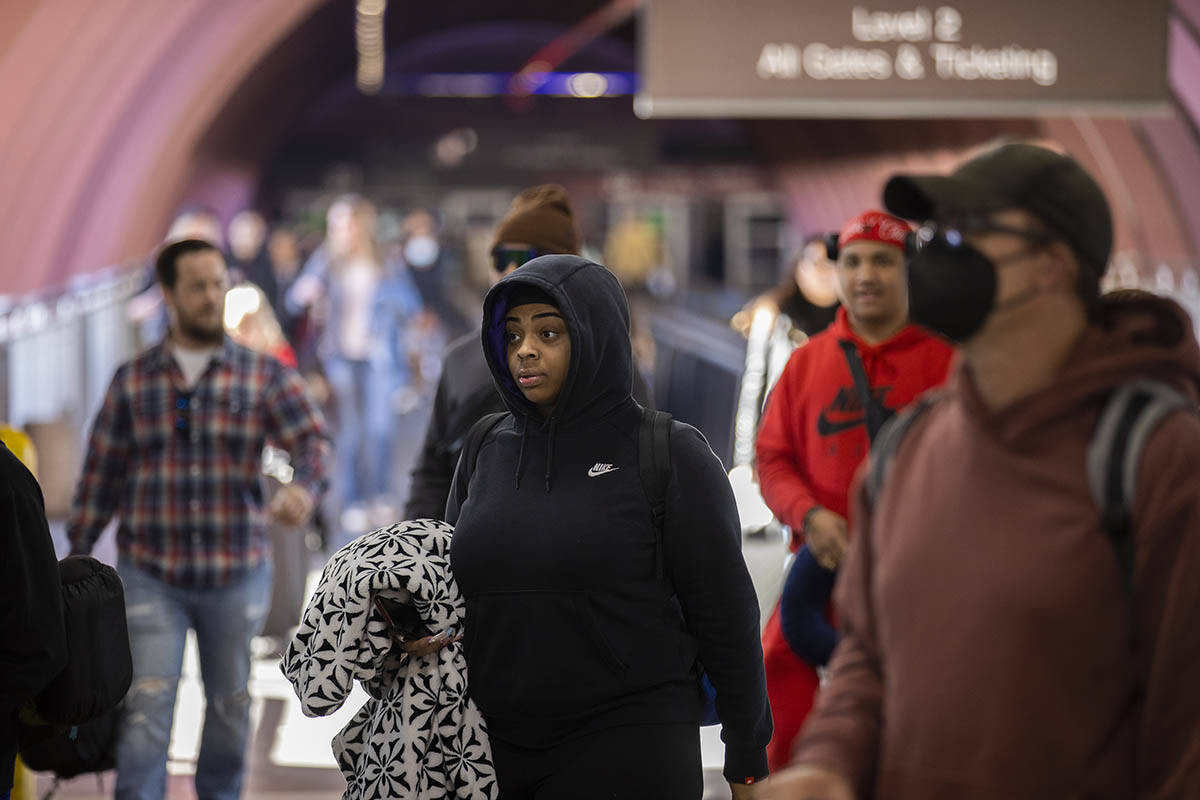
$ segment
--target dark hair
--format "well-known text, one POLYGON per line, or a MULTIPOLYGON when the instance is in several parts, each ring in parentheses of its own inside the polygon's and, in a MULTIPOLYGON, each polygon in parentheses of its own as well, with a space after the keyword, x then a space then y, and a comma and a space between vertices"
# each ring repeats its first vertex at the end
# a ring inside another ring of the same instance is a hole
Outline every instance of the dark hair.
POLYGON ((1078 249, 1071 247, 1076 256, 1078 268, 1078 276, 1076 284, 1076 291, 1084 307, 1087 319, 1091 324, 1098 321, 1100 310, 1100 272, 1078 249))
POLYGON ((1088 323, 1097 322, 1100 312, 1100 277, 1104 270, 1104 265, 1098 265, 1086 254, 1060 229, 1038 215, 1033 214, 1042 232, 1066 244, 1074 255, 1078 272, 1076 280, 1076 294, 1083 306, 1088 323))
POLYGON ((1030 228, 1030 232, 1045 238, 1045 242, 1035 248, 1040 251, 1047 248, 1054 242, 1065 244, 1070 250, 1074 257, 1078 273, 1075 282, 1075 294, 1082 303, 1088 323, 1095 323, 1098 319, 1100 308, 1100 278, 1104 267, 1095 265, 1092 259, 1081 250, 1065 231, 1033 210, 1019 208, 1031 217, 1034 223, 1030 228))
POLYGON ((220 250, 213 243, 200 239, 184 239, 167 244, 160 250, 155 260, 155 268, 158 281, 165 287, 173 289, 177 280, 177 265, 180 257, 187 254, 211 251, 220 254, 220 250))

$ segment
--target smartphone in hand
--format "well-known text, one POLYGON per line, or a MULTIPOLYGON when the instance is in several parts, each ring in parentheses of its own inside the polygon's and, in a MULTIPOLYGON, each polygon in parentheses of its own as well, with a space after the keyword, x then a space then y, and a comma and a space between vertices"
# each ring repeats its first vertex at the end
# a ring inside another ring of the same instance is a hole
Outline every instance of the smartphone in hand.
POLYGON ((394 640, 401 643, 428 636, 430 632, 423 619, 414 607, 405 603, 376 595, 373 600, 374 605, 385 621, 394 640))

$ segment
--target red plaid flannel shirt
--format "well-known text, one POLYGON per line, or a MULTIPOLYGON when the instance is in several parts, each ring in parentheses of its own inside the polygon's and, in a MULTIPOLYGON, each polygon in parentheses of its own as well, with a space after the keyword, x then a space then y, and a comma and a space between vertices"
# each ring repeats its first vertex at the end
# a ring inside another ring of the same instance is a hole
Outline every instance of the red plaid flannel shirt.
POLYGON ((323 416, 310 399, 299 374, 269 357, 226 340, 194 387, 186 391, 181 370, 164 341, 117 369, 94 424, 67 531, 73 552, 89 553, 112 516, 119 516, 118 551, 135 566, 173 585, 204 588, 222 586, 261 563, 267 552, 260 455, 268 438, 291 453, 295 481, 319 499, 327 487, 326 468, 332 449, 323 416))

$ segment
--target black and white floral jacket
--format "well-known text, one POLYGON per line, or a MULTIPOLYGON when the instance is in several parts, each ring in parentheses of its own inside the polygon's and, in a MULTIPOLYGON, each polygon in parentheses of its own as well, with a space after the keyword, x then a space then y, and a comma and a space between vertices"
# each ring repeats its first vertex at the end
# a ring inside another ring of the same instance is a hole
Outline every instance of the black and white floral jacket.
POLYGON ((332 742, 334 755, 348 783, 343 800, 465 799, 494 800, 498 792, 484 719, 467 694, 467 672, 461 645, 455 642, 427 657, 411 657, 394 648, 385 623, 371 601, 376 594, 413 604, 433 633, 462 628, 463 601, 449 567, 451 527, 440 521, 404 521, 362 536, 335 553, 326 566, 296 634, 283 657, 282 670, 295 689, 307 716, 328 716, 343 705, 355 680, 360 681, 371 698, 332 742))

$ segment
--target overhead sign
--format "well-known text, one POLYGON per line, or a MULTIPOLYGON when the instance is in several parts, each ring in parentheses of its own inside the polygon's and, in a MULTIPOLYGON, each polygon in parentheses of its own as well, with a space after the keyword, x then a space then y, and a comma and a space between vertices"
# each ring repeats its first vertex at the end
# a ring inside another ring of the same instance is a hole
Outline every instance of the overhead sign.
POLYGON ((947 5, 915 5, 883 0, 859 4, 842 0, 646 0, 640 34, 642 87, 634 103, 639 116, 886 117, 1058 115, 1075 112, 1134 114, 1162 112, 1169 107, 1166 53, 1168 1, 1160 0, 959 0, 947 5))

